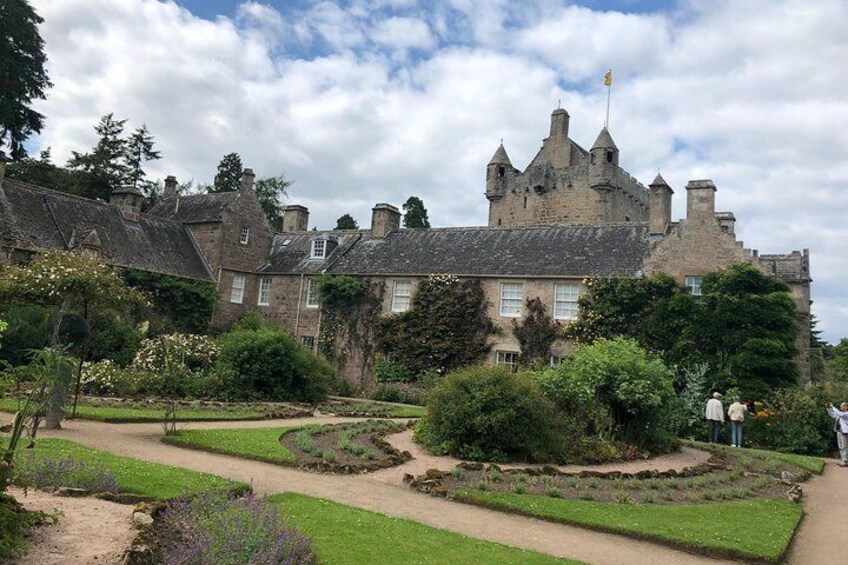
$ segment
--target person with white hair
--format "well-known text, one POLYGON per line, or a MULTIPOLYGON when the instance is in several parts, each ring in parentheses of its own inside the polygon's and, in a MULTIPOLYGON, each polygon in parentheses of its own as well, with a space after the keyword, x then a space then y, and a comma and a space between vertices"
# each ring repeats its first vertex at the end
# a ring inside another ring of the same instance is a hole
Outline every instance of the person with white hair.
POLYGON ((837 444, 839 449, 841 460, 839 467, 848 467, 848 402, 842 402, 838 411, 830 402, 826 406, 827 412, 835 421, 834 428, 837 438, 837 444))
POLYGON ((706 405, 705 416, 709 423, 709 443, 720 443, 722 426, 724 422, 724 411, 721 399, 722 395, 718 392, 714 392, 712 396, 708 401, 706 405))

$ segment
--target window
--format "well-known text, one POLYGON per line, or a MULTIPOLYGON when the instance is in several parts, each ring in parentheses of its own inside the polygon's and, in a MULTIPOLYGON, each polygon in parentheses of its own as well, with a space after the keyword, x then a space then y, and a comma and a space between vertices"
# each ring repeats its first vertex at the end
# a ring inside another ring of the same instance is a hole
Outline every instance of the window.
POLYGON ((517 317, 521 314, 523 299, 523 283, 501 283, 500 312, 500 316, 505 317, 517 317))
POLYGON ((507 366, 511 372, 517 372, 519 364, 519 353, 515 352, 497 351, 496 354, 496 365, 500 365, 507 366))
POLYGON ((501 178, 505 176, 505 167, 503 166, 499 166, 497 170, 497 178, 501 178))
POLYGON ((410 306, 411 286, 411 281, 395 281, 393 291, 391 308, 392 312, 404 312, 408 310, 410 306))
POLYGON ((250 235, 250 228, 249 226, 245 226, 241 228, 240 237, 240 243, 244 245, 248 244, 250 235))
POLYGON ((576 320, 578 316, 578 310, 579 288, 577 284, 573 283, 554 284, 554 319, 559 320, 576 320))
POLYGON ((319 303, 318 288, 314 278, 307 279, 306 296, 306 308, 319 308, 319 303))
POLYGON ((317 239, 312 242, 311 258, 316 259, 321 259, 325 258, 326 244, 326 240, 322 239, 317 239))
POLYGON ((607 163, 613 163, 614 159, 614 155, 613 151, 607 149, 606 154, 606 159, 607 163))
POLYGON ((315 337, 311 336, 302 335, 300 338, 300 343, 305 347, 310 350, 314 351, 315 345, 315 337))
POLYGON ((701 296, 702 294, 701 286, 702 282, 702 276, 686 276, 684 284, 691 295, 696 296, 701 296))
POLYGON ((561 363, 565 361, 565 357, 551 355, 549 361, 549 365, 552 367, 558 367, 561 363))
POLYGON ((230 303, 240 304, 243 302, 245 283, 245 274, 234 274, 233 276, 230 299, 230 303))
POLYGON ((257 304, 260 306, 268 306, 270 303, 270 298, 271 278, 260 278, 259 285, 258 299, 257 304))

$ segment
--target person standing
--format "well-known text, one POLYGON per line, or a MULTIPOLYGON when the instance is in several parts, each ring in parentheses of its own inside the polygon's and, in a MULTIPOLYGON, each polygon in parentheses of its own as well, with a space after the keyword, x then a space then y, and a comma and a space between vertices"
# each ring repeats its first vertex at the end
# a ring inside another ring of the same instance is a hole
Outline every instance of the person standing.
POLYGON ((835 409, 830 402, 826 406, 828 414, 835 420, 834 429, 837 436, 837 443, 841 458, 840 467, 848 467, 848 402, 841 402, 839 410, 835 409))
POLYGON ((706 405, 705 416, 709 423, 709 443, 720 443, 722 425, 724 421, 724 412, 723 405, 720 399, 722 395, 718 392, 714 392, 711 399, 709 399, 706 405))
POLYGON ((738 397, 734 397, 733 402, 728 409, 728 417, 730 421, 731 429, 731 447, 742 447, 742 430, 747 412, 748 410, 746 406, 740 402, 738 397))

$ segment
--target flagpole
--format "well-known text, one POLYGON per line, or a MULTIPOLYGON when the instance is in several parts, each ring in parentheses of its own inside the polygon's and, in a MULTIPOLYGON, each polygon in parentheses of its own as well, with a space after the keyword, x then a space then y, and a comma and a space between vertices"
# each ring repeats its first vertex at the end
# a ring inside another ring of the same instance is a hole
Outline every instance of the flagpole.
POLYGON ((606 110, 605 129, 606 127, 608 130, 609 124, 610 100, 611 94, 611 86, 612 82, 611 77, 611 69, 606 75, 610 77, 607 83, 608 89, 607 106, 606 110))

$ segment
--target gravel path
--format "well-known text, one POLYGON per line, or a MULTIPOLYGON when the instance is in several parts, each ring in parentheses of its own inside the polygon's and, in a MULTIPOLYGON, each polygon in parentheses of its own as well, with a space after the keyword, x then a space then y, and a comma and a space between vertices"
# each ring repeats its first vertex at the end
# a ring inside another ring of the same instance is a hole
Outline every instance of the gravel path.
POLYGON ((803 485, 805 514, 788 556, 788 563, 800 565, 843 565, 847 562, 845 542, 848 537, 844 529, 848 523, 848 468, 839 467, 836 460, 828 460, 823 476, 814 478, 803 485))
MULTIPOLYGON (((162 427, 156 424, 111 424, 83 421, 64 422, 65 429, 53 432, 44 432, 44 436, 59 437, 121 455, 193 469, 251 483, 257 493, 296 492, 394 516, 406 518, 468 536, 563 557, 569 557, 597 565, 705 564, 722 561, 700 557, 647 542, 488 510, 415 492, 367 475, 345 476, 315 474, 269 464, 171 446, 161 443, 162 427)), ((227 423, 192 423, 181 427, 190 429, 236 428, 298 425, 309 422, 315 423, 355 421, 341 418, 312 418, 314 419, 227 423)), ((664 462, 675 465, 675 456, 670 456, 664 462)), ((687 460, 692 456, 685 452, 678 456, 687 460)))

